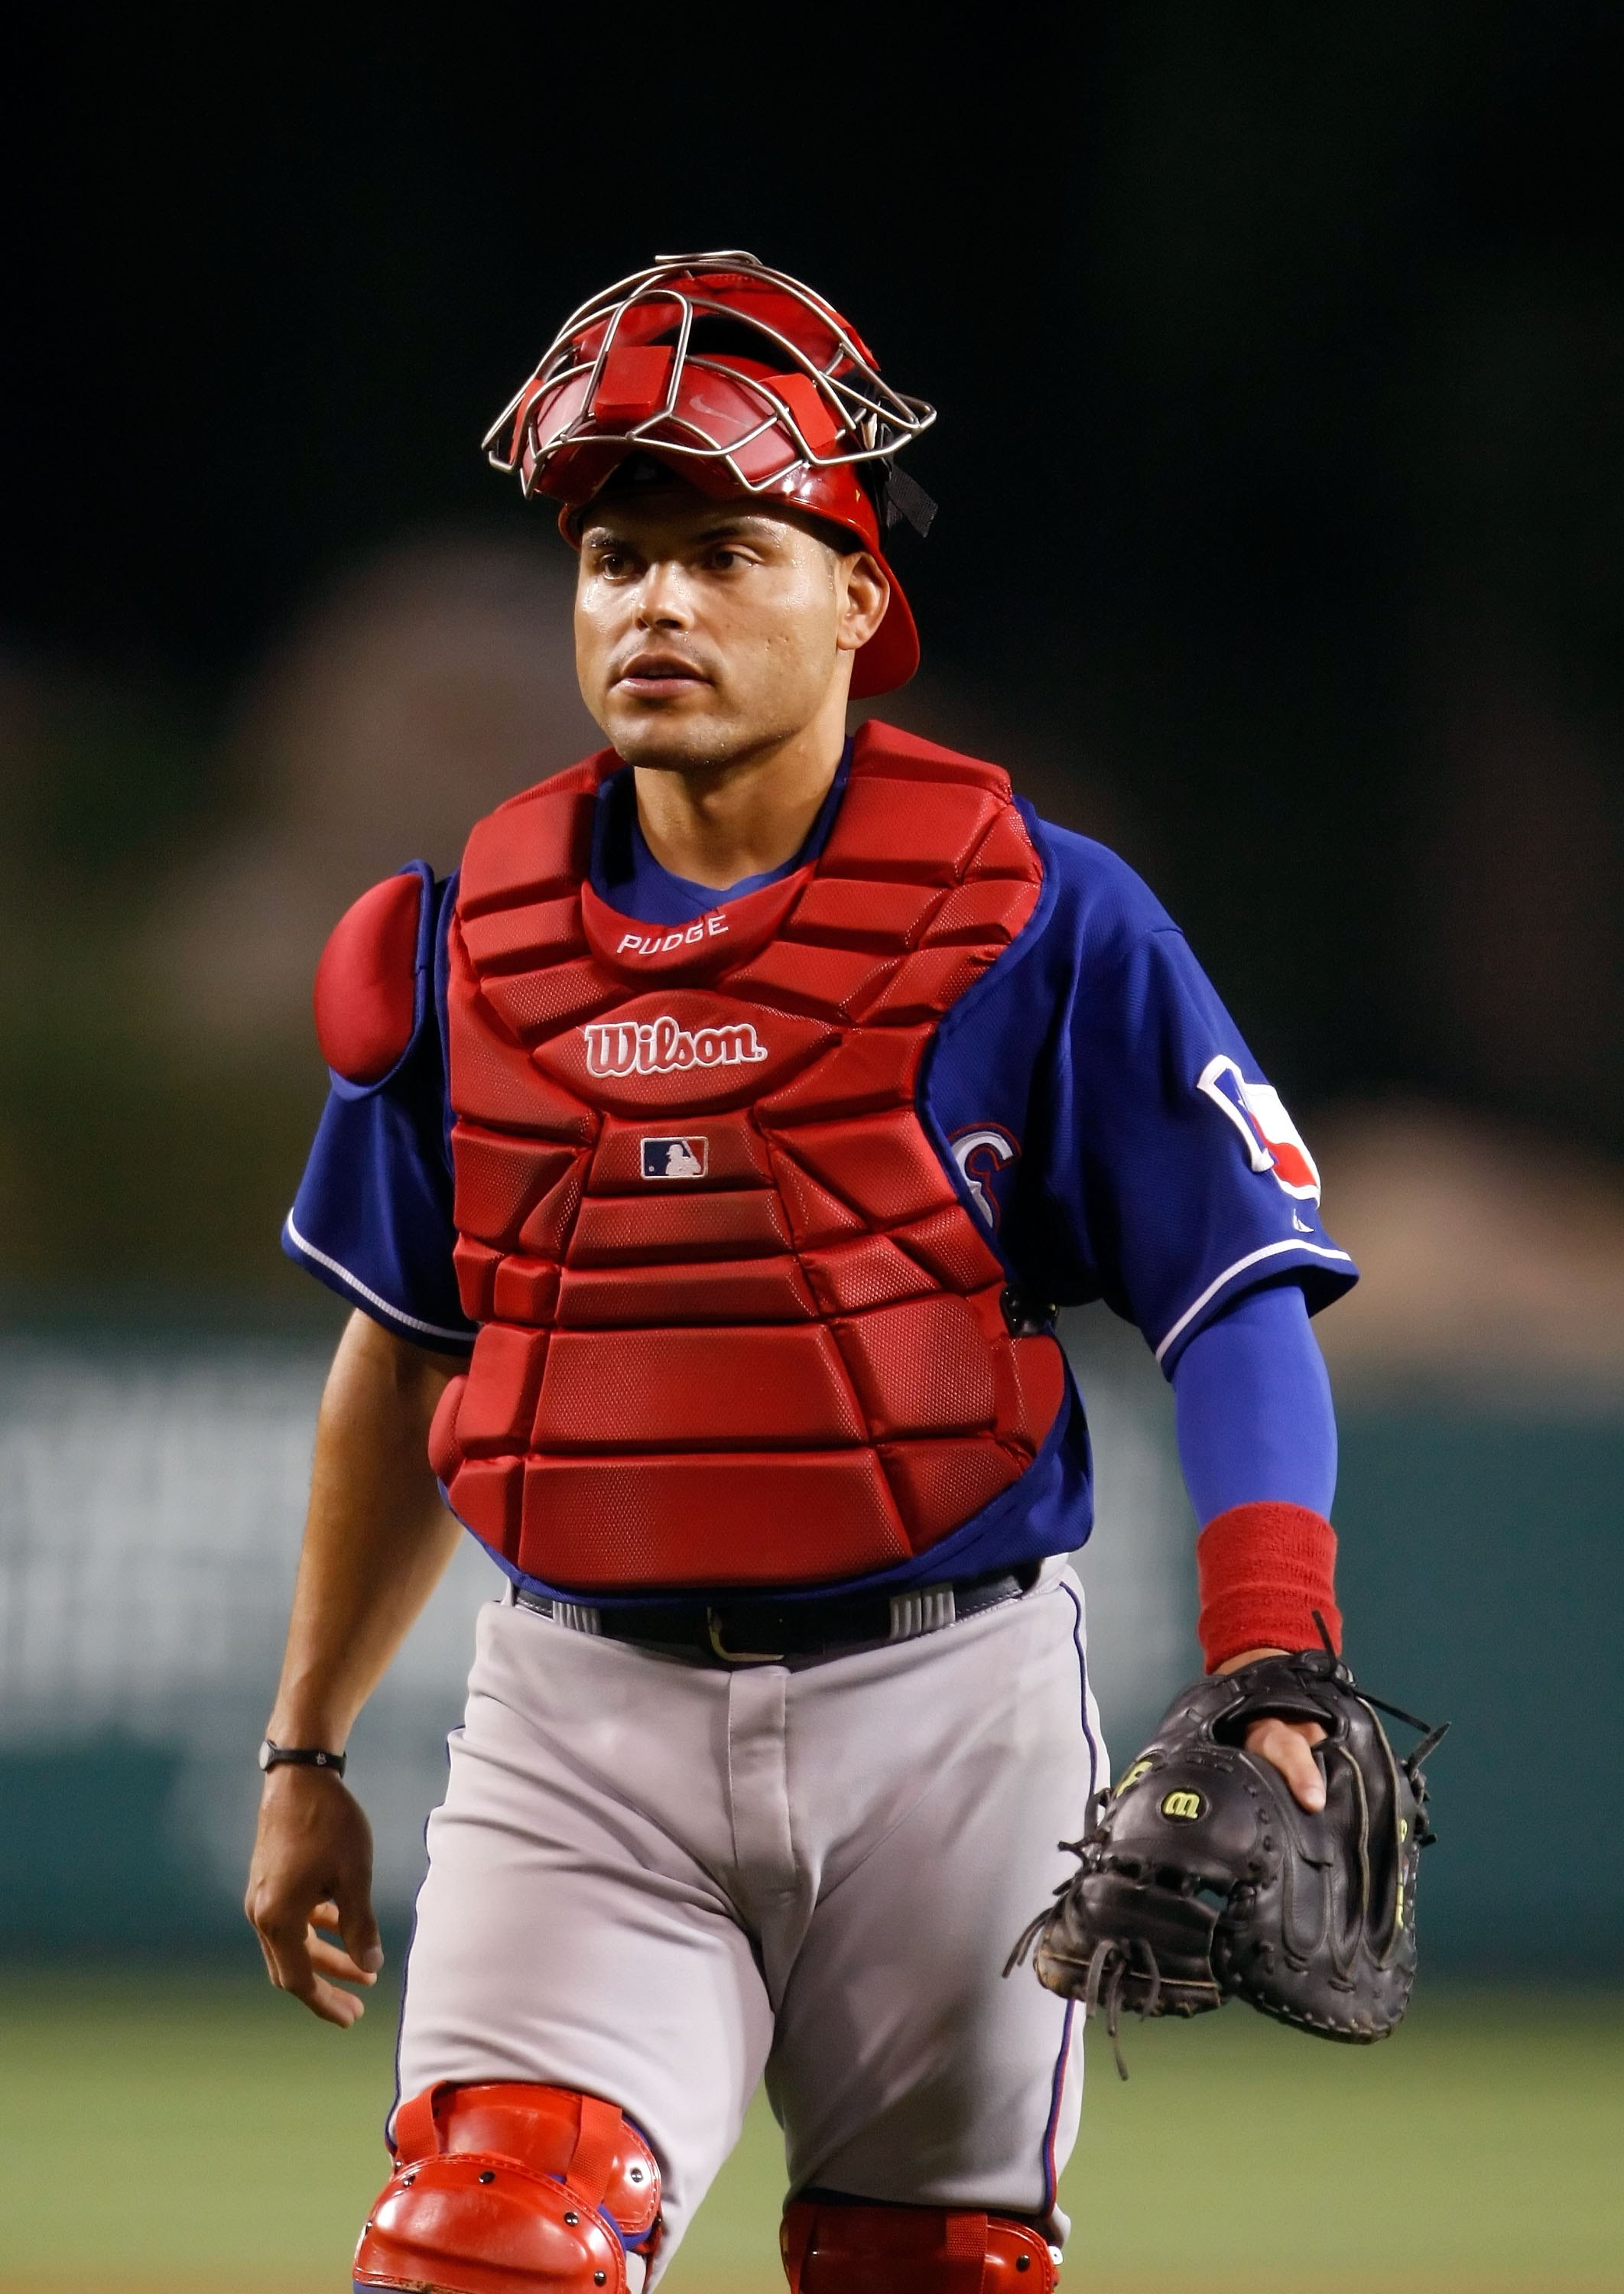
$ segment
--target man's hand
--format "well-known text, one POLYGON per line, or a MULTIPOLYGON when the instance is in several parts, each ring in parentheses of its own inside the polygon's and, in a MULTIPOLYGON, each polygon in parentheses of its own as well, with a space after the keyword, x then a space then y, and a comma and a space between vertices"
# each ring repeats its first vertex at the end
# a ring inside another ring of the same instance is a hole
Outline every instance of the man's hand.
POLYGON ((265 1776, 257 1833, 245 1903, 246 1915, 256 1930, 272 1984, 298 1998, 321 2019, 346 2029, 364 2013, 362 2000, 328 1978, 371 1987, 384 1961, 370 1899, 373 1837, 361 1806, 333 1772, 283 1764, 265 1776), (318 1932, 321 1928, 337 1931, 343 1947, 318 1932))
MULTIPOLYGON (((1295 1798, 1305 1810, 1315 1813, 1324 1809, 1326 1797, 1324 1778, 1310 1748, 1323 1740, 1326 1733, 1320 1722, 1267 1717, 1254 1721, 1247 1729, 1244 1748, 1256 1757, 1266 1759, 1285 1777, 1295 1798)), ((1251 1649, 1215 1668, 1220 1674, 1230 1674, 1262 1658, 1289 1654, 1275 1647, 1251 1649)))

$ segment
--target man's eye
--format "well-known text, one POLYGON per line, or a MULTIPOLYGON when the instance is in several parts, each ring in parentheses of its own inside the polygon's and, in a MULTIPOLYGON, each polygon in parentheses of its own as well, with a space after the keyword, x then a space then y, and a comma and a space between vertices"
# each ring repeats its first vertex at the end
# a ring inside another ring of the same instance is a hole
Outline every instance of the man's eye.
POLYGON ((728 571, 740 561, 739 553, 731 549, 720 548, 712 552, 711 564, 717 570, 728 571))

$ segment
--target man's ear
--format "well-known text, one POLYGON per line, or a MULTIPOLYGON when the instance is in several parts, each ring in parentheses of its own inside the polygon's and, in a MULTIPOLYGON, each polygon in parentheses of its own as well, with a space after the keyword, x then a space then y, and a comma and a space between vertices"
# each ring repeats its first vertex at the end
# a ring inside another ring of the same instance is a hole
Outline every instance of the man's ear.
POLYGON ((855 654, 874 636, 885 616, 890 596, 890 583, 878 558, 871 551, 860 550, 842 558, 844 594, 837 634, 837 649, 855 654))

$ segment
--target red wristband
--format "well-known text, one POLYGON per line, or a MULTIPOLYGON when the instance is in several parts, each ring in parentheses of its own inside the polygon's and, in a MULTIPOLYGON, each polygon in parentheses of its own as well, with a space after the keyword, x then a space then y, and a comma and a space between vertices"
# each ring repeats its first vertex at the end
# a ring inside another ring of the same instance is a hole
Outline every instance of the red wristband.
POLYGON ((1252 1647, 1273 1647, 1294 1650, 1321 1646, 1312 1613, 1318 1609, 1338 1652, 1343 1622, 1333 1594, 1336 1538, 1329 1522, 1310 1509, 1285 1502, 1256 1501, 1232 1508, 1210 1520, 1197 1542, 1200 1600, 1198 1631, 1208 1672, 1252 1647))

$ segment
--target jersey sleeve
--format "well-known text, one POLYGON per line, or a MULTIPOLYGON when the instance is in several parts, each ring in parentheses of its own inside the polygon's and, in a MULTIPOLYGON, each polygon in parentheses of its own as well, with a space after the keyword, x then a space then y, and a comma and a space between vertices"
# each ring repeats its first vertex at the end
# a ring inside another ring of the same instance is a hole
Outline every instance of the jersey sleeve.
MULTIPOLYGON (((1335 1242, 1320 1220, 1320 1176, 1302 1137, 1179 931, 1125 864, 1091 846, 1084 885, 1063 886, 1045 936, 1060 934, 1046 967, 1056 986, 1035 1127, 1041 1219, 1027 1251, 1063 1269, 1057 1297, 1100 1297, 1139 1327, 1168 1376, 1194 1335, 1249 1289, 1287 1279, 1299 1285, 1311 1314, 1343 1293, 1358 1277, 1351 1256, 1335 1242)), ((1076 876, 1082 840, 1049 834, 1061 874, 1076 876)))
POLYGON ((455 1241, 444 1042, 444 941, 454 883, 435 882, 420 864, 421 907, 418 929, 399 959, 410 966, 411 995, 391 1012, 386 991, 401 987, 386 971, 379 980, 384 1004, 369 1031, 353 1022, 350 1035, 372 1055, 365 1062, 350 1056, 344 1029, 318 1005, 324 1050, 345 1058, 348 1076, 329 1065, 329 1093, 281 1241, 291 1259, 385 1326, 426 1346, 453 1353, 471 1347, 476 1328, 461 1311, 452 1257, 455 1241))
POLYGON ((1328 1518, 1337 1478, 1337 1431, 1328 1379, 1297 1284, 1287 1281, 1246 1293, 1206 1322, 1180 1352, 1173 1380, 1179 1456, 1193 1510, 1201 1525, 1238 1507, 1267 1503, 1292 1505, 1328 1518))

